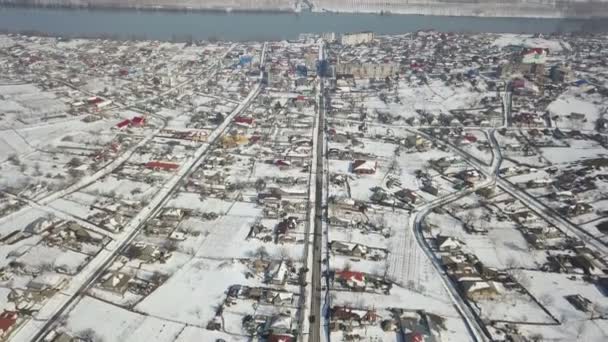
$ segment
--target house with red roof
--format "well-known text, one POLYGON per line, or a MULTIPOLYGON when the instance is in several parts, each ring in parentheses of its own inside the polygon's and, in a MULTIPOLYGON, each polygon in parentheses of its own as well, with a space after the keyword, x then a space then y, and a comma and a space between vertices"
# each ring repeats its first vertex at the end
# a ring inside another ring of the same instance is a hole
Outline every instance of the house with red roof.
POLYGON ((409 334, 409 338, 408 341, 415 342, 424 342, 425 338, 424 339, 424 335, 419 332, 413 332, 409 334))
POLYGON ((144 126, 146 121, 144 116, 135 116, 131 121, 131 125, 134 126, 139 127, 144 126))
POLYGON ((341 271, 335 271, 335 279, 342 284, 342 285, 355 291, 361 291, 365 290, 366 286, 366 278, 364 273, 362 272, 351 271, 347 270, 341 271))
POLYGON ((523 64, 545 64, 547 60, 547 57, 549 53, 549 49, 537 48, 530 48, 522 51, 522 55, 521 60, 523 64))
POLYGON ((377 169, 377 161, 372 161, 357 159, 359 160, 353 160, 351 164, 351 170, 353 173, 360 174, 375 174, 375 173, 377 169))
POLYGON ((0 337, 5 337, 9 334, 11 329, 13 328, 17 321, 18 317, 18 313, 14 311, 9 311, 5 310, 4 312, 0 314, 0 337))
POLYGON ((144 116, 135 116, 137 117, 133 117, 133 119, 126 119, 120 122, 116 125, 117 128, 122 130, 123 129, 133 126, 134 127, 142 127, 145 125, 146 121, 146 117, 144 116))
POLYGON ((279 167, 282 168, 290 167, 291 166, 291 162, 287 160, 279 159, 278 159, 274 161, 274 164, 279 167))
POLYGON ((105 101, 101 98, 94 96, 96 97, 91 97, 87 99, 87 103, 91 105, 95 105, 103 102, 105 101))
POLYGON ((156 170, 171 171, 175 170, 179 168, 179 164, 169 162, 157 161, 151 161, 145 164, 145 168, 156 170))
POLYGON ((337 321, 350 322, 354 321, 360 324, 372 324, 376 322, 379 318, 379 317, 375 310, 353 308, 345 306, 335 306, 331 308, 331 319, 337 321))
POLYGON ((250 117, 246 117, 238 116, 234 119, 235 124, 242 126, 248 127, 253 126, 254 122, 255 122, 254 118, 250 117))
POLYGON ((295 341, 295 339, 293 335, 287 334, 270 334, 268 338, 268 342, 291 342, 295 341))
POLYGON ((464 140, 470 143, 474 143, 477 142, 477 137, 474 135, 470 133, 466 133, 464 137, 464 140))
POLYGON ((125 119, 117 124, 116 127, 121 130, 126 128, 130 126, 130 122, 131 123, 129 119, 125 119))

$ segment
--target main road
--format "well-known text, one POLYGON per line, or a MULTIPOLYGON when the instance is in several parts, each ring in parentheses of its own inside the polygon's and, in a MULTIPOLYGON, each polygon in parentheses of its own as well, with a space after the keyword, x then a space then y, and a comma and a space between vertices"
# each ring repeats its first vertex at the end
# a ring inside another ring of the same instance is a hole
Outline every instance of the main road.
MULTIPOLYGON (((321 302, 322 288, 321 283, 322 245, 323 209, 322 205, 323 201, 323 172, 325 118, 325 91, 323 75, 319 75, 318 112, 318 127, 316 139, 316 156, 315 160, 316 166, 315 189, 314 224, 313 235, 313 257, 312 264, 311 301, 309 341, 316 342, 321 341, 321 327, 323 323, 323 316, 321 312, 321 302)), ((319 60, 325 60, 324 45, 322 42, 319 48, 319 60)))
MULTIPOLYGON (((502 155, 498 151, 493 153, 492 161, 490 165, 485 165, 470 156, 464 159, 480 171, 486 176, 485 180, 471 188, 451 193, 418 207, 413 210, 409 223, 410 228, 415 237, 418 244, 424 252, 440 277, 442 283, 455 308, 462 318, 472 339, 477 342, 484 342, 489 340, 488 333, 484 323, 474 310, 470 303, 464 298, 435 255, 433 250, 424 236, 422 226, 424 219, 433 209, 444 206, 471 194, 480 189, 496 185, 499 171, 502 160, 502 155), (478 161, 473 165, 472 160, 478 161)), ((438 140, 421 131, 415 131, 419 134, 430 140, 438 140)), ((454 148, 454 146, 446 142, 438 141, 449 147, 454 148)), ((494 129, 489 134, 490 138, 494 136, 494 129)))
POLYGON ((472 188, 454 192, 418 207, 412 211, 409 226, 418 244, 425 254, 435 269, 441 280, 442 284, 451 300, 455 308, 463 320, 471 338, 476 342, 484 342, 489 340, 488 336, 488 332, 484 324, 468 301, 464 298, 435 255, 433 250, 424 236, 422 224, 425 218, 433 209, 444 206, 471 194, 480 189, 495 185, 497 171, 501 162, 500 155, 494 155, 491 167, 494 172, 487 173, 489 177, 484 182, 480 183, 472 188))
MULTIPOLYGON (((122 232, 89 262, 71 281, 67 287, 50 298, 42 307, 38 313, 20 326, 11 337, 11 341, 21 342, 42 340, 58 320, 71 306, 76 304, 81 297, 113 261, 116 256, 134 239, 150 218, 161 209, 175 191, 179 189, 184 179, 200 165, 208 151, 227 129, 235 116, 243 112, 260 93, 262 76, 259 81, 247 96, 231 113, 209 136, 209 142, 203 145, 196 150, 193 156, 185 162, 171 179, 167 181, 146 207, 145 207, 124 227, 122 232)), ((263 65, 265 58, 266 44, 263 45, 261 62, 263 65)))

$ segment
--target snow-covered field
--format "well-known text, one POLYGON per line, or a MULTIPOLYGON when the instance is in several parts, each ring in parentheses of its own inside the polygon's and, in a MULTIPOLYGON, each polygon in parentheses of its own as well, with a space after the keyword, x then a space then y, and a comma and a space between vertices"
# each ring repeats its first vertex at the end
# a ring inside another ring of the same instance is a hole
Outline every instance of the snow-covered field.
POLYGON ((87 330, 92 330, 97 337, 109 342, 134 341, 173 342, 185 326, 182 324, 176 323, 152 316, 135 313, 96 299, 87 296, 82 299, 71 312, 65 323, 65 328, 76 336, 87 336, 87 330), (95 320, 91 319, 93 317, 104 318, 95 320))

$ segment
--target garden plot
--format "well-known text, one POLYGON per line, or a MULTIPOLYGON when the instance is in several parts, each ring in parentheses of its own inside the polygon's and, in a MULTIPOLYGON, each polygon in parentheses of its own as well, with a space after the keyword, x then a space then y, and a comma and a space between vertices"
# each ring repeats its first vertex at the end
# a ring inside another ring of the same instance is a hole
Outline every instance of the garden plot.
POLYGON ((7 287, 0 287, 0 307, 4 308, 6 310, 12 310, 16 309, 15 303, 13 301, 9 301, 8 297, 13 290, 11 288, 7 287))
POLYGON ((136 201, 122 200, 117 201, 115 197, 105 197, 101 195, 96 195, 84 192, 76 191, 57 200, 50 203, 52 207, 65 211, 69 211, 71 213, 81 217, 89 217, 96 214, 107 216, 120 213, 126 216, 132 216, 139 204, 136 201))
MULTIPOLYGON (((221 217, 210 225, 206 233, 201 234, 195 241, 188 241, 193 239, 186 240, 182 243, 186 251, 190 247, 197 251, 196 255, 200 257, 219 258, 217 257, 234 258, 247 258, 251 256, 258 247, 264 246, 268 251, 272 255, 279 253, 283 246, 294 246, 292 245, 277 245, 273 243, 265 243, 259 240, 255 239, 246 240, 252 226, 257 220, 257 216, 234 216, 230 215, 221 217)), ((304 250, 300 248, 286 248, 289 252, 288 254, 294 258, 300 258, 304 250)))
MULTIPOLYGON (((113 269, 120 270, 123 266, 131 270, 135 274, 146 274, 148 275, 157 272, 169 276, 177 272, 189 262, 194 259, 194 255, 181 252, 179 246, 177 250, 172 252, 169 258, 163 263, 158 262, 148 263, 136 258, 121 264, 114 265, 113 269)), ((142 235, 138 238, 137 242, 153 243, 150 238, 142 235)))
POLYGON ((596 158, 599 156, 604 156, 607 154, 607 150, 596 142, 587 140, 568 140, 571 146, 567 149, 563 148, 546 147, 541 149, 543 156, 553 164, 559 164, 570 163, 587 159, 596 158))
POLYGON ((596 237, 601 240, 605 242, 608 242, 608 235, 604 232, 599 231, 598 225, 605 222, 607 218, 602 218, 583 224, 581 224, 580 227, 591 235, 596 237))
POLYGON ((560 320, 566 322, 570 322, 579 321, 590 317, 590 314, 576 309, 571 303, 566 300, 565 296, 578 294, 590 300, 596 308, 601 312, 605 312, 608 307, 608 298, 592 283, 583 280, 581 276, 574 276, 566 274, 554 273, 549 273, 537 271, 522 271, 527 283, 527 288, 537 299, 541 300, 549 311, 560 320))
MULTIPOLYGON (((520 174, 514 172, 512 175, 508 176, 510 182, 516 184, 521 184, 523 187, 528 182, 532 180, 541 180, 548 179, 546 180, 552 179, 553 175, 547 172, 546 169, 524 168, 520 168, 520 174)), ((534 190, 533 188, 529 190, 534 190)))
POLYGON ((513 290, 505 291, 504 288, 502 293, 492 299, 480 299, 473 301, 480 315, 484 319, 495 321, 502 321, 526 324, 524 323, 548 324, 556 322, 546 312, 542 310, 541 306, 533 301, 531 297, 518 291, 513 290))
POLYGON ((190 115, 185 115, 185 113, 184 113, 168 118, 167 126, 166 124, 165 129, 177 129, 175 130, 185 129, 189 127, 190 125, 192 116, 190 115))
POLYGON ((530 48, 545 48, 551 51, 560 52, 565 48, 567 49, 571 49, 569 43, 559 39, 549 39, 528 34, 516 34, 500 33, 493 42, 492 45, 503 48, 510 46, 522 46, 530 48))
MULTIPOLYGON (((524 155, 524 151, 512 151, 502 155, 504 156, 501 165, 502 168, 509 167, 523 167, 540 168, 547 167, 553 164, 541 155, 535 153, 532 155, 524 155)), ((555 150, 559 150, 559 148, 555 148, 555 150)))
POLYGON ((66 164, 75 156, 64 154, 51 154, 43 152, 35 151, 24 156, 13 155, 9 157, 9 161, 3 165, 3 174, 0 178, 0 184, 4 184, 8 188, 14 189, 13 192, 33 198, 44 195, 61 188, 67 184, 73 182, 84 173, 88 172, 86 166, 76 169, 67 169, 66 164))
POLYGON ((465 341, 469 339, 466 337, 466 329, 463 322, 455 311, 453 304, 445 292, 439 296, 431 296, 397 286, 393 286, 390 295, 375 294, 369 293, 341 291, 335 291, 331 292, 332 302, 332 306, 339 305, 344 305, 353 307, 364 308, 386 309, 403 306, 407 306, 408 310, 424 310, 442 316, 447 317, 447 320, 454 319, 453 332, 459 334, 461 338, 459 341, 465 341))
POLYGON ((27 226, 40 219, 50 218, 48 213, 42 210, 34 208, 29 207, 25 207, 18 211, 10 214, 1 218, 0 219, 0 237, 5 237, 10 234, 16 231, 20 231, 25 230, 27 226))
MULTIPOLYGON (((222 176, 226 177, 224 181, 227 184, 235 184, 247 181, 256 181, 251 176, 255 167, 262 162, 253 157, 248 155, 247 146, 242 146, 246 148, 239 148, 241 154, 229 154, 227 158, 232 159, 229 165, 215 167, 208 172, 212 173, 217 170, 222 176)), ((250 154, 255 156, 255 153, 250 154)))
POLYGON ((33 270, 34 272, 46 269, 60 269, 64 273, 74 275, 85 265, 89 258, 88 255, 76 252, 69 249, 65 250, 58 247, 52 247, 42 244, 38 244, 26 250, 28 251, 15 260, 25 265, 26 269, 33 270))
MULTIPOLYGON (((107 342, 139 341, 162 342, 173 342, 183 328, 183 324, 175 323, 171 321, 167 321, 157 318, 132 312, 102 301, 85 296, 69 314, 66 320, 66 329, 76 336, 82 335, 86 334, 86 330, 93 329, 95 335, 107 342), (103 319, 90 319, 93 317, 103 317, 103 319)), ((175 317, 167 317, 172 319, 175 317)))
POLYGON ((249 269, 238 261, 220 261, 196 258, 186 264, 161 286, 136 306, 138 310, 154 316, 178 321, 196 326, 203 326, 214 317, 216 308, 225 298, 225 291, 234 284, 238 284, 254 286, 261 285, 257 279, 245 279, 245 274, 249 269), (168 302, 167 298, 172 298, 168 302))
MULTIPOLYGON (((608 207, 608 199, 591 199, 588 203, 593 207, 592 211, 588 213, 569 217, 570 220, 574 223, 582 226, 588 223, 599 223, 600 220, 606 218, 606 214, 603 209, 608 207)), ((586 199, 581 197, 578 199, 582 201, 586 199)))
MULTIPOLYGON (((484 264, 490 267, 504 268, 517 266, 521 267, 536 268, 543 264, 546 260, 544 252, 531 249, 520 232, 515 227, 514 223, 506 221, 502 222, 498 221, 493 218, 491 222, 486 222, 484 226, 488 231, 487 235, 467 233, 464 228, 463 222, 454 217, 447 214, 440 215, 432 213, 428 217, 426 221, 432 228, 431 232, 433 236, 442 235, 454 237, 464 243, 463 249, 473 252, 484 264)), ((483 221, 477 218, 473 221, 477 223, 483 221)), ((464 213, 463 217, 470 217, 464 213)))
POLYGON ((168 202, 167 207, 181 208, 184 209, 197 210, 204 212, 222 214, 227 214, 233 203, 218 198, 210 197, 206 197, 202 198, 200 194, 189 192, 180 192, 168 202))
MULTIPOLYGON (((247 332, 242 323, 244 318, 248 315, 261 315, 271 317, 281 313, 289 313, 290 315, 296 311, 296 308, 272 306, 273 305, 258 304, 253 301, 247 300, 238 300, 236 304, 226 307, 222 315, 226 324, 224 331, 236 335, 241 335, 246 336, 247 332)), ((292 321, 295 321, 295 317, 291 317, 292 321)))
MULTIPOLYGON (((372 193, 370 189, 376 186, 382 186, 384 178, 388 168, 380 162, 375 174, 369 175, 354 176, 348 183, 350 190, 350 197, 356 200, 368 201, 372 193)), ((351 174, 351 161, 337 160, 329 160, 329 170, 333 173, 351 174)))
POLYGON ((293 166, 286 168, 282 168, 273 164, 268 163, 264 162, 256 162, 254 165, 253 171, 250 177, 252 179, 262 178, 285 177, 300 177, 309 175, 309 172, 305 171, 303 167, 293 166))
POLYGON ((112 291, 108 291, 98 287, 91 287, 87 292, 88 295, 96 299, 102 300, 116 305, 121 306, 126 308, 131 307, 140 301, 143 297, 142 295, 136 294, 130 291, 126 291, 123 293, 119 293, 112 291))
POLYGON ((441 283, 430 261, 418 244, 415 237, 408 224, 409 216, 402 212, 400 213, 385 213, 387 222, 391 222, 391 236, 387 246, 390 252, 387 261, 387 266, 386 271, 390 279, 398 284, 402 287, 407 287, 411 289, 415 289, 424 294, 440 297, 445 296, 445 292, 441 283))
MULTIPOLYGON (((329 265, 333 269, 337 270, 352 269, 361 272, 378 275, 392 276, 389 271, 389 267, 392 256, 391 253, 400 253, 406 251, 399 251, 390 244, 389 239, 379 233, 367 232, 357 228, 348 228, 332 227, 328 233, 330 243, 335 246, 347 246, 351 250, 357 246, 365 247, 365 253, 361 256, 351 255, 343 251, 332 250, 329 265)), ((393 232, 395 236, 399 235, 393 232)))
POLYGON ((84 203, 79 201, 66 198, 61 198, 49 203, 50 207, 54 208, 67 213, 71 215, 85 219, 93 215, 106 214, 104 211, 97 209, 91 208, 91 204, 84 203))
MULTIPOLYGON (((25 206, 25 203, 11 197, 7 196, 3 194, 0 194, 0 216, 4 217, 8 216, 16 212, 25 206)), ((2 233, 0 233, 0 237, 2 237, 2 233)))
POLYGON ((2 130, 0 138, 0 160, 4 161, 12 155, 20 155, 30 153, 35 151, 16 131, 12 130, 2 130))
POLYGON ((608 104, 602 96, 598 94, 585 94, 586 87, 573 87, 561 95, 546 107, 552 118, 558 116, 556 124, 560 129, 565 129, 586 130, 593 131, 596 127, 596 121, 601 117, 599 113, 605 113, 608 108, 608 104), (579 114, 583 114, 584 118, 571 117, 573 113, 579 114))
POLYGON ((0 85, 0 94, 3 98, 3 101, 8 101, 8 113, 11 120, 8 127, 15 127, 14 122, 19 122, 26 125, 39 123, 47 118, 61 115, 65 116, 69 107, 52 92, 43 91, 33 84, 19 84, 17 85, 0 85))
MULTIPOLYGON (((332 227, 328 232, 330 241, 338 241, 347 242, 355 244, 363 244, 369 246, 381 248, 385 248, 388 242, 388 239, 382 235, 378 233, 364 233, 361 229, 349 228, 332 227)), ((399 219, 399 222, 405 222, 407 221, 399 219)), ((400 227, 400 229, 404 227, 400 227)))
MULTIPOLYGON (((449 153, 435 149, 432 149, 427 151, 421 152, 403 153, 396 159, 399 166, 399 179, 403 187, 418 191, 422 186, 421 182, 415 177, 415 173, 418 169, 429 173, 438 189, 447 193, 452 192, 453 184, 442 175, 435 170, 430 168, 428 161, 432 159, 436 160, 442 158, 452 157, 453 155, 449 153)), ((465 168, 467 165, 462 162, 447 169, 444 173, 447 174, 451 172, 455 172, 465 168)), ((434 199, 434 196, 423 192, 418 192, 418 194, 427 199, 434 199)))
POLYGON ((167 159, 179 161, 184 159, 188 155, 190 150, 193 150, 197 148, 202 144, 198 142, 184 139, 176 139, 160 137, 156 137, 150 142, 155 144, 157 148, 162 148, 166 149, 162 154, 167 154, 166 158, 158 158, 161 159, 167 159))
POLYGON ((603 342, 606 338, 606 331, 608 331, 608 322, 605 320, 579 320, 560 325, 519 325, 518 330, 524 334, 541 338, 544 341, 576 341, 603 342))
MULTIPOLYGON (((353 146, 352 148, 354 152, 358 152, 366 154, 373 155, 381 159, 387 159, 389 160, 395 157, 395 153, 394 152, 397 147, 397 145, 391 143, 387 143, 372 139, 365 138, 360 140, 361 144, 353 146)), ((335 146, 338 147, 343 147, 341 146, 335 146)), ((334 143, 332 143, 333 148, 334 143)))
POLYGON ((543 251, 532 249, 525 240, 520 232, 513 227, 511 223, 503 224, 495 221, 490 223, 488 235, 478 238, 474 235, 469 235, 470 238, 464 240, 467 244, 467 248, 474 252, 481 262, 489 267, 495 267, 501 269, 517 266, 517 267, 538 268, 547 261, 543 251))
POLYGON ((376 110, 388 112, 394 115, 400 116, 405 119, 413 117, 419 117, 417 110, 421 110, 434 114, 444 113, 454 109, 467 109, 480 107, 481 99, 494 94, 490 93, 476 91, 470 86, 459 85, 458 87, 447 85, 442 80, 432 80, 427 84, 409 82, 406 80, 401 80, 398 86, 398 96, 399 102, 384 102, 378 97, 368 97, 364 103, 370 112, 376 110))
MULTIPOLYGON (((160 159, 162 160, 164 156, 160 155, 161 151, 158 151, 153 148, 139 147, 129 158, 126 164, 123 165, 123 170, 133 172, 139 171, 140 173, 144 170, 141 169, 142 165, 148 162, 160 159)), ((145 170, 146 173, 152 173, 152 170, 145 170)))
POLYGON ((107 131, 114 125, 112 122, 103 120, 87 123, 79 119, 64 120, 66 121, 45 124, 19 129, 18 131, 21 137, 27 141, 30 146, 47 147, 49 142, 57 139, 61 139, 65 136, 71 135, 75 132, 79 133, 84 132, 88 132, 93 136, 97 136, 99 132, 107 131))
POLYGON ((94 195, 100 195, 112 197, 117 196, 123 199, 132 200, 142 200, 150 197, 158 190, 148 183, 135 181, 127 179, 122 179, 115 175, 110 175, 95 182, 83 190, 83 192, 94 195))
POLYGON ((18 117, 20 113, 23 113, 28 110, 27 108, 22 105, 17 101, 4 98, 0 100, 0 105, 2 109, 2 121, 6 120, 7 123, 2 125, 3 128, 11 126, 13 119, 18 117))

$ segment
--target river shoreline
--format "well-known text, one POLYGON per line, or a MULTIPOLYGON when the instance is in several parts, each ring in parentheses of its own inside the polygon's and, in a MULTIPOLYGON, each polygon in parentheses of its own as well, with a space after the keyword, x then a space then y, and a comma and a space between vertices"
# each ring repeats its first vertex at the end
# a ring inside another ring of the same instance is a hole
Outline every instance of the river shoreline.
POLYGON ((155 7, 139 6, 127 6, 105 5, 101 4, 95 5, 79 5, 57 4, 49 4, 45 5, 39 4, 21 4, 5 3, 0 0, 0 11, 3 8, 30 9, 66 10, 85 11, 113 11, 120 12, 124 11, 143 12, 153 12, 164 13, 162 12, 178 13, 227 14, 225 15, 236 14, 289 14, 298 15, 302 13, 291 9, 239 9, 217 8, 186 8, 178 6, 159 6, 155 7))
POLYGON ((35 36, 52 36, 70 38, 102 38, 120 40, 147 39, 169 41, 188 41, 211 40, 239 41, 286 40, 297 39, 301 33, 315 33, 334 32, 338 34, 349 32, 373 31, 379 34, 399 34, 424 30, 433 30, 443 32, 484 33, 510 33, 537 34, 596 32, 608 32, 608 21, 601 19, 542 19, 520 18, 494 18, 451 16, 395 15, 271 11, 232 11, 194 11, 147 9, 143 10, 135 9, 124 10, 113 8, 96 9, 86 8, 4 6, 0 5, 0 33, 17 33, 35 36))
POLYGON ((109 3, 100 2, 95 4, 72 2, 66 3, 62 0, 51 0, 47 3, 37 2, 17 3, 13 0, 0 0, 0 8, 49 9, 76 10, 134 11, 145 12, 170 12, 227 14, 236 13, 259 14, 287 14, 300 15, 304 13, 326 14, 330 15, 351 14, 361 14, 385 16, 402 15, 436 16, 455 17, 467 17, 518 18, 559 19, 588 20, 595 20, 608 19, 608 2, 599 4, 596 11, 586 11, 578 13, 575 9, 569 7, 559 8, 552 8, 524 6, 523 7, 504 5, 482 4, 478 3, 473 6, 468 3, 457 4, 448 2, 437 4, 404 6, 397 8, 388 8, 376 7, 360 8, 355 10, 343 8, 317 8, 300 10, 292 6, 283 6, 279 8, 246 8, 207 6, 202 5, 196 6, 188 6, 181 4, 146 5, 148 4, 137 5, 129 2, 109 3))

